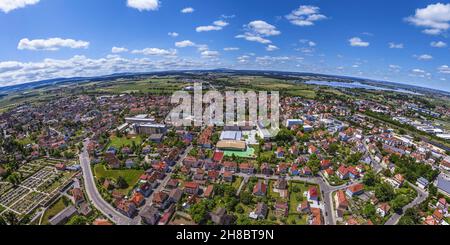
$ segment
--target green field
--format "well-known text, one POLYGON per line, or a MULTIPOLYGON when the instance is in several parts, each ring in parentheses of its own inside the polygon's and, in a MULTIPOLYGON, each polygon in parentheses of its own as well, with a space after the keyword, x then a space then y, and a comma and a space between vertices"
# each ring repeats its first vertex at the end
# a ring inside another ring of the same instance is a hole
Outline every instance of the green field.
POLYGON ((67 207, 64 202, 63 198, 61 198, 48 209, 46 210, 42 219, 42 224, 45 225, 50 225, 49 220, 55 216, 57 214, 63 210, 67 207))
POLYGON ((108 178, 116 180, 119 176, 123 177, 127 183, 128 184, 128 188, 124 189, 119 189, 120 192, 126 195, 128 194, 128 193, 134 186, 138 181, 140 176, 144 173, 142 170, 134 170, 130 169, 122 170, 107 170, 104 165, 97 165, 94 167, 94 171, 95 177, 99 179, 103 177, 104 178, 108 178))
POLYGON ((129 138, 125 136, 121 137, 111 136, 110 138, 110 142, 108 146, 109 147, 111 146, 117 149, 118 149, 125 146, 131 146, 134 141, 136 145, 140 145, 142 143, 142 139, 141 136, 137 135, 129 138))
POLYGON ((232 157, 234 155, 238 157, 247 158, 255 158, 255 149, 251 147, 247 147, 247 150, 245 151, 229 151, 231 150, 224 151, 224 156, 232 157))

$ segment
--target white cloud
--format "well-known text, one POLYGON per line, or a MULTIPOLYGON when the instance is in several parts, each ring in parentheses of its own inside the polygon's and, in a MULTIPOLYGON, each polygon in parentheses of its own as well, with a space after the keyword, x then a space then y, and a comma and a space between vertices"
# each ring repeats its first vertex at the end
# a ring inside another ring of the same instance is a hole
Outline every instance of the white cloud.
POLYGON ((140 11, 146 11, 157 10, 159 7, 159 1, 157 0, 127 0, 127 6, 133 8, 137 9, 140 11))
POLYGON ((170 32, 167 34, 171 37, 177 37, 180 35, 176 32, 170 32))
POLYGON ((6 86, 42 80, 58 78, 64 77, 95 76, 126 72, 143 72, 163 70, 218 68, 212 59, 205 60, 193 59, 187 59, 175 57, 164 57, 159 60, 150 59, 146 57, 129 59, 120 57, 119 55, 109 55, 105 57, 96 59, 92 59, 85 56, 76 55, 68 59, 46 59, 36 62, 22 62, 12 61, 0 62, 0 86, 6 86))
POLYGON ((320 13, 320 8, 315 6, 307 5, 303 5, 298 8, 298 9, 294 10, 289 14, 285 16, 292 24, 299 26, 310 26, 314 25, 314 22, 326 19, 328 18, 324 15, 320 13))
POLYGON ((33 5, 39 3, 40 0, 1 0, 0 3, 0 10, 4 12, 5 13, 7 13, 11 11, 19 8, 23 8, 27 6, 28 5, 33 5))
POLYGON ((432 47, 439 48, 443 48, 447 46, 447 44, 445 42, 441 41, 434 41, 430 43, 431 48, 432 47))
POLYGON ((111 51, 113 53, 119 53, 128 52, 128 49, 123 47, 113 47, 111 51))
POLYGON ((218 20, 213 22, 213 25, 204 26, 200 26, 196 28, 196 32, 203 32, 214 31, 218 31, 223 29, 223 27, 226 27, 229 23, 226 22, 222 20, 218 20))
POLYGON ((273 45, 268 45, 266 48, 267 51, 274 51, 279 49, 277 46, 273 45))
POLYGON ((416 68, 411 71, 414 73, 425 73, 425 71, 421 69, 416 68))
POLYGON ((58 38, 40 39, 30 40, 27 38, 25 38, 20 40, 17 48, 20 50, 40 50, 55 51, 60 49, 61 48, 70 48, 74 49, 87 48, 89 47, 89 42, 84 41, 80 40, 66 39, 58 38))
POLYGON ((177 50, 175 49, 165 50, 167 49, 153 48, 144 48, 146 49, 138 50, 133 50, 132 53, 135 54, 141 54, 151 56, 176 56, 177 52, 177 50))
POLYGON ((433 59, 433 57, 431 55, 427 54, 423 54, 421 55, 414 55, 416 56, 413 56, 419 60, 423 60, 424 61, 433 59))
POLYGON ((416 9, 414 16, 410 16, 405 19, 408 22, 416 26, 426 28, 423 32, 427 34, 433 35, 437 35, 442 33, 450 28, 450 3, 447 4, 437 3, 435 4, 431 4, 424 8, 420 9, 416 9))
POLYGON ((240 49, 241 48, 235 47, 227 47, 222 49, 225 51, 236 51, 240 49))
POLYGON ((189 7, 182 9, 180 12, 185 14, 192 13, 196 10, 193 9, 195 8, 189 7))
POLYGON ((181 48, 195 46, 195 43, 189 40, 183 40, 185 41, 176 42, 175 45, 176 47, 181 48))
POLYGON ((447 65, 443 65, 439 67, 438 68, 439 73, 448 74, 450 74, 450 67, 447 65))
POLYGON ((309 41, 308 44, 310 47, 315 47, 316 45, 316 43, 312 41, 309 41))
POLYGON ((403 49, 404 47, 403 43, 396 43, 390 42, 389 44, 389 48, 394 49, 403 49))
POLYGON ((215 57, 219 56, 219 52, 218 51, 204 50, 206 51, 201 52, 201 56, 204 58, 215 58, 215 57))
POLYGON ((255 20, 244 26, 245 30, 247 31, 243 34, 235 36, 237 38, 242 38, 248 41, 258 42, 264 44, 268 44, 272 42, 268 39, 265 37, 280 35, 281 33, 276 27, 264 21, 260 20, 255 20))
POLYGON ((390 70, 396 72, 400 72, 401 68, 401 66, 392 64, 390 64, 389 67, 390 70))
POLYGON ((358 47, 367 47, 371 44, 370 43, 362 40, 362 39, 358 37, 354 37, 348 40, 351 46, 358 47))

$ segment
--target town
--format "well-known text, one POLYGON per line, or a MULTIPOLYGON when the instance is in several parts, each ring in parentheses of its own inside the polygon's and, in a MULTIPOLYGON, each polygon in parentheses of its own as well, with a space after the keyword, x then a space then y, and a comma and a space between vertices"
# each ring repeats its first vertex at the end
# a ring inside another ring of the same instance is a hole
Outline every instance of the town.
POLYGON ((50 88, 49 93, 57 95, 46 100, 18 103, 0 113, 0 222, 12 225, 22 224, 41 225, 194 225, 271 225, 276 224, 299 225, 391 225, 402 224, 447 225, 450 221, 448 205, 450 198, 450 148, 448 144, 450 104, 430 102, 419 95, 396 92, 381 92, 352 89, 331 89, 279 78, 267 82, 267 77, 215 74, 204 74, 195 78, 188 76, 156 76, 131 82, 91 83, 71 88, 50 88), (204 90, 253 89, 257 91, 280 88, 280 129, 277 135, 270 134, 263 122, 241 122, 231 126, 176 126, 165 120, 176 104, 171 103, 171 92, 177 89, 191 91, 193 81, 202 84, 204 90), (153 92, 142 92, 142 85, 152 87, 153 92))

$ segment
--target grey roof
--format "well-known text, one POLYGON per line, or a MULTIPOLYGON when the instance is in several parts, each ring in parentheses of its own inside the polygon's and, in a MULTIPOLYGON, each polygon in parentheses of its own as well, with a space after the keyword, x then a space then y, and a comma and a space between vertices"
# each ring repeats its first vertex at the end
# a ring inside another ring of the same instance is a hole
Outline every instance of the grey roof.
POLYGON ((425 186, 429 184, 429 181, 423 177, 421 177, 417 179, 417 182, 425 186))
POLYGON ((77 209, 72 205, 71 205, 60 212, 53 217, 49 220, 50 224, 55 225, 62 223, 64 220, 69 218, 77 212, 77 209))
POLYGON ((449 194, 450 194, 450 180, 449 178, 445 178, 442 174, 438 176, 437 181, 437 188, 449 194))

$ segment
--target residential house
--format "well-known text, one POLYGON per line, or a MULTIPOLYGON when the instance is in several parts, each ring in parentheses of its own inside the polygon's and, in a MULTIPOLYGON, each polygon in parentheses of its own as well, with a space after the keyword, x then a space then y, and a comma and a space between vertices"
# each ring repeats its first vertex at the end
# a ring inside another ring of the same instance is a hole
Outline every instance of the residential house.
POLYGON ((389 214, 390 208, 391 208, 388 203, 384 202, 386 203, 381 203, 377 205, 376 213, 382 217, 384 217, 389 214))
POLYGON ((156 225, 159 219, 160 219, 160 215, 158 209, 152 206, 146 206, 142 212, 141 213, 142 222, 148 225, 156 225))
POLYGON ((336 173, 339 178, 343 180, 349 178, 349 172, 347 168, 343 165, 341 165, 338 169, 336 173))
POLYGON ((220 207, 215 210, 215 211, 210 213, 211 220, 214 224, 219 225, 228 225, 230 224, 232 220, 232 216, 228 215, 227 216, 226 209, 221 207, 220 207))
POLYGON ((249 217, 256 220, 259 219, 265 219, 267 215, 268 211, 268 207, 265 203, 261 202, 257 204, 255 209, 251 212, 250 211, 249 217))
POLYGON ((198 194, 199 190, 199 184, 195 182, 186 182, 184 188, 185 193, 189 194, 194 195, 198 194))
POLYGON ((168 201, 172 203, 178 203, 180 199, 181 200, 183 193, 183 191, 181 189, 178 188, 172 189, 169 194, 168 201))
POLYGON ((274 211, 276 216, 281 217, 287 217, 289 213, 289 206, 287 202, 283 201, 277 201, 274 206, 274 211))
POLYGON ((225 171, 222 176, 224 181, 227 182, 232 182, 233 180, 233 173, 229 171, 225 171))
POLYGON ((253 189, 253 195, 258 196, 265 196, 267 191, 267 186, 262 180, 258 180, 258 181, 255 185, 253 189))
POLYGON ((169 195, 164 192, 161 191, 159 192, 154 193, 153 198, 153 203, 157 208, 164 209, 166 208, 168 203, 169 195))
POLYGON ((240 172, 246 174, 250 175, 254 173, 254 168, 252 163, 243 163, 239 165, 240 172))
POLYGON ((116 206, 119 212, 130 218, 132 218, 136 212, 137 211, 135 203, 133 202, 122 199, 117 202, 116 206))
POLYGON ((364 185, 360 183, 357 183, 347 188, 346 191, 347 196, 351 197, 362 194, 364 191, 364 185))

